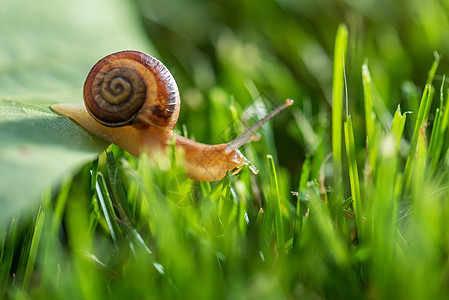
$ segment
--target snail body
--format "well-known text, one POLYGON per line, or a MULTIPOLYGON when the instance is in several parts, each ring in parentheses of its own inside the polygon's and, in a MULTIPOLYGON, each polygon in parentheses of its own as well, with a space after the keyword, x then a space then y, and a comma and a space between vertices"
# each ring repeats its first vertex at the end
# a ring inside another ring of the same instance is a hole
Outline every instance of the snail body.
POLYGON ((100 137, 123 148, 133 155, 137 157, 144 153, 151 155, 162 152, 174 141, 176 147, 184 149, 184 161, 187 175, 194 180, 207 181, 215 181, 224 177, 228 171, 241 169, 249 161, 237 150, 240 146, 249 141, 256 130, 281 110, 293 103, 290 99, 234 140, 226 144, 210 145, 199 143, 172 133, 178 119, 180 107, 180 99, 178 89, 174 78, 165 66, 158 60, 149 55, 136 51, 122 51, 107 56, 95 64, 88 75, 84 85, 83 93, 85 105, 79 104, 56 104, 52 106, 54 110, 73 119, 87 130, 100 137))

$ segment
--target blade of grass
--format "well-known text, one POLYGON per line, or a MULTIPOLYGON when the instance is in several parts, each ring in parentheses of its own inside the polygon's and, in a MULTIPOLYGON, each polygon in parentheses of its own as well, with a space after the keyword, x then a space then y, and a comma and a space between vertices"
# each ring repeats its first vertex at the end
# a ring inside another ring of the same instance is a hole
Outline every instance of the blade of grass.
POLYGON ((255 224, 258 228, 262 227, 263 222, 266 217, 265 212, 263 208, 260 208, 258 212, 256 217, 255 224))
POLYGON ((419 106, 420 102, 418 89, 413 82, 409 81, 407 81, 401 84, 401 90, 408 108, 412 113, 409 118, 410 121, 407 126, 408 127, 407 132, 413 133, 414 125, 416 121, 417 115, 416 111, 417 113, 419 110, 419 106))
POLYGON ((111 199, 117 203, 118 211, 121 216, 122 221, 126 221, 131 222, 133 221, 131 213, 124 189, 119 175, 117 166, 115 161, 113 152, 111 151, 107 153, 107 165, 108 179, 111 189, 111 195, 114 197, 111 199))
POLYGON ((346 149, 349 167, 349 175, 350 179, 351 193, 353 201, 353 206, 354 210, 357 235, 359 241, 364 238, 363 211, 361 200, 361 196, 359 178, 356 156, 355 148, 354 135, 352 125, 352 121, 351 116, 348 116, 346 121, 344 124, 344 128, 346 145, 346 149))
POLYGON ((239 231, 243 236, 246 234, 248 226, 249 226, 250 222, 247 211, 248 210, 248 206, 247 202, 246 197, 244 198, 240 197, 239 205, 238 210, 239 214, 238 219, 239 219, 238 223, 239 227, 239 231))
POLYGON ((413 183, 414 187, 422 187, 424 181, 426 169, 426 165, 427 161, 426 159, 427 149, 426 136, 424 128, 421 128, 419 131, 417 146, 413 173, 412 171, 413 177, 413 183))
POLYGON ((442 120, 442 110, 438 107, 435 112, 435 115, 429 144, 428 154, 430 159, 432 159, 434 155, 436 149, 437 139, 437 135, 439 138, 439 134, 442 120))
POLYGON ((423 92, 417 118, 415 125, 414 132, 410 146, 410 148, 406 163, 404 174, 404 187, 407 188, 410 183, 410 177, 413 164, 415 160, 416 149, 419 136, 419 132, 427 117, 429 112, 433 97, 434 91, 433 87, 431 85, 427 84, 423 92))
POLYGON ((124 225, 124 231, 126 235, 130 242, 130 248, 136 260, 141 259, 140 254, 146 255, 146 259, 148 259, 152 264, 154 268, 159 274, 164 275, 164 267, 159 263, 155 261, 152 251, 148 247, 141 236, 136 229, 128 225, 124 225))
POLYGON ((151 250, 148 247, 141 236, 133 226, 133 223, 131 218, 131 214, 123 186, 118 173, 117 165, 116 165, 113 152, 112 151, 107 153, 107 165, 108 177, 111 188, 111 192, 110 197, 112 206, 114 203, 121 218, 120 227, 120 231, 122 231, 129 244, 131 251, 137 260, 142 252, 146 256, 150 259, 155 269, 161 274, 164 274, 164 269, 162 265, 154 261, 151 250))
POLYGON ((90 193, 91 207, 92 207, 90 215, 90 222, 88 231, 88 235, 91 236, 94 234, 95 229, 97 226, 98 222, 101 217, 100 208, 99 210, 96 194, 97 185, 98 177, 98 165, 99 161, 98 158, 91 163, 90 174, 91 175, 90 179, 90 193))
POLYGON ((305 191, 307 187, 307 183, 309 179, 310 174, 311 162, 311 156, 309 155, 307 155, 302 167, 302 169, 299 184, 299 191, 305 191))
POLYGON ((434 61, 430 70, 428 74, 427 82, 426 83, 427 85, 431 85, 433 81, 436 71, 439 65, 440 60, 440 56, 439 56, 438 52, 435 51, 433 54, 434 56, 434 61))
POLYGON ((348 256, 345 243, 341 238, 339 234, 335 230, 329 210, 326 208, 326 204, 322 201, 321 196, 316 193, 312 193, 310 199, 309 203, 310 207, 310 213, 309 217, 310 219, 318 229, 319 236, 323 241, 327 248, 326 250, 331 258, 338 266, 343 268, 347 266, 349 257, 348 256))
POLYGON ((45 218, 45 213, 41 205, 38 213, 31 242, 31 245, 27 261, 23 282, 23 286, 27 289, 29 287, 34 268, 35 263, 39 245, 41 238, 42 229, 44 224, 45 218))
POLYGON ((402 114, 401 111, 399 104, 394 115, 393 120, 390 131, 390 133, 394 135, 395 139, 396 150, 397 149, 399 149, 400 145, 400 144, 404 130, 406 121, 406 113, 402 114))
POLYGON ((52 222, 52 227, 51 231, 55 234, 57 234, 58 225, 59 226, 60 226, 66 204, 72 183, 73 182, 71 178, 68 178, 64 180, 64 181, 57 197, 52 222))
POLYGON ((334 60, 332 96, 332 139, 333 161, 333 169, 334 185, 339 186, 340 185, 342 170, 342 126, 343 106, 344 84, 344 73, 348 35, 347 27, 343 24, 338 27, 335 43, 334 60))
POLYGON ((369 166, 372 174, 375 174, 375 170, 376 166, 378 149, 377 145, 376 132, 376 116, 374 110, 373 96, 371 75, 370 74, 367 63, 365 62, 362 67, 363 92, 364 92, 365 118, 367 140, 367 144, 368 158, 369 166))
POLYGON ((410 174, 414 160, 415 156, 417 143, 421 128, 427 118, 430 111, 431 106, 433 98, 434 89, 431 85, 437 69, 439 64, 439 56, 437 52, 434 52, 434 61, 428 75, 427 83, 423 92, 414 129, 414 131, 412 139, 404 173, 404 187, 407 188, 409 184, 410 180, 410 174))
POLYGON ((281 200, 279 190, 278 181, 273 159, 272 155, 267 155, 268 165, 270 172, 271 187, 271 191, 270 195, 272 206, 271 206, 274 210, 274 215, 276 236, 278 247, 281 251, 285 251, 285 239, 283 222, 281 210, 281 200))
POLYGON ((362 66, 362 73, 363 87, 364 97, 365 113, 366 131, 369 141, 373 140, 374 136, 375 124, 375 118, 373 102, 372 81, 368 67, 366 61, 362 66))
POLYGON ((205 197, 210 193, 212 189, 211 190, 211 186, 209 182, 205 182, 201 181, 200 184, 201 190, 204 197, 205 197))
POLYGON ((91 167, 91 185, 90 187, 91 191, 91 195, 92 201, 95 197, 97 184, 98 171, 98 167, 99 161, 100 160, 96 159, 92 162, 91 167))
POLYGON ((128 159, 122 159, 119 161, 120 165, 120 168, 123 172, 128 181, 127 189, 126 193, 127 197, 127 203, 129 203, 130 210, 133 222, 138 222, 140 219, 142 207, 142 200, 139 195, 141 187, 140 179, 135 169, 131 166, 130 161, 134 161, 134 157, 128 157, 128 159))
POLYGON ((120 229, 116 221, 117 217, 113 208, 113 204, 111 198, 109 194, 105 180, 102 174, 99 171, 98 178, 96 188, 97 195, 106 221, 109 229, 112 240, 117 251, 119 248, 118 240, 118 236, 120 233, 120 229))
POLYGON ((431 137, 429 148, 429 155, 431 158, 430 169, 432 173, 434 173, 438 164, 442 150, 445 138, 446 132, 449 122, 449 91, 448 91, 444 102, 444 87, 445 77, 444 75, 440 91, 440 106, 437 112, 438 120, 438 124, 435 122, 431 137))
POLYGON ((397 209, 398 201, 395 189, 398 181, 397 164, 398 158, 396 144, 397 136, 389 135, 384 138, 380 162, 377 173, 373 192, 375 201, 369 204, 372 204, 371 215, 366 219, 369 223, 370 235, 372 238, 372 251, 374 251, 372 272, 373 280, 386 287, 392 284, 388 280, 389 266, 395 263, 394 256, 394 251, 397 244, 395 241, 396 231, 397 209))
POLYGON ((19 238, 19 228, 17 219, 12 219, 9 226, 8 233, 5 240, 3 241, 2 248, 2 259, 0 265, 0 296, 7 297, 2 293, 6 293, 7 289, 7 286, 11 284, 11 277, 13 273, 11 269, 13 264, 14 254, 15 247, 18 242, 19 238))
POLYGON ((307 184, 310 174, 311 161, 311 157, 308 155, 303 165, 301 173, 299 186, 297 199, 296 206, 296 212, 294 226, 294 235, 292 243, 294 248, 299 239, 302 228, 302 224, 301 205, 301 201, 305 199, 307 184))

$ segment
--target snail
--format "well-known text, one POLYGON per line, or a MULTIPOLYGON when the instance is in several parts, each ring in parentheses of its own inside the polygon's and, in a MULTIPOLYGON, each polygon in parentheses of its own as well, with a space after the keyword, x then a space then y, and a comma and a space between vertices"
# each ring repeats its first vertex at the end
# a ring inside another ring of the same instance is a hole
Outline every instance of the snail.
POLYGON ((51 108, 60 114, 70 117, 87 130, 101 138, 117 145, 137 157, 144 153, 151 155, 158 152, 163 152, 174 140, 175 146, 183 149, 186 174, 194 180, 207 181, 214 181, 222 179, 228 171, 236 170, 235 174, 245 165, 249 165, 253 172, 257 171, 241 153, 238 148, 251 140, 254 132, 280 111, 293 103, 290 98, 231 142, 217 145, 209 145, 200 143, 175 134, 173 130, 178 119, 180 108, 180 98, 176 82, 167 68, 157 59, 147 54, 136 51, 121 51, 107 56, 96 63, 88 74, 84 85, 83 94, 85 105, 79 104, 55 104, 51 108))

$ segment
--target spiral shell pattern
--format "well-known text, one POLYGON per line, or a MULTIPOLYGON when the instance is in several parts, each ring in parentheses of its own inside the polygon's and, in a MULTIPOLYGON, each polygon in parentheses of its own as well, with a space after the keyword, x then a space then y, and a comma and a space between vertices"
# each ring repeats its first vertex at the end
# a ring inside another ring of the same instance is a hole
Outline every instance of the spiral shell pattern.
POLYGON ((86 107, 90 114, 101 124, 112 127, 120 126, 137 123, 142 123, 172 131, 178 119, 180 104, 179 92, 174 78, 165 66, 158 60, 149 55, 136 51, 123 51, 106 56, 94 65, 86 79, 83 93, 86 107))

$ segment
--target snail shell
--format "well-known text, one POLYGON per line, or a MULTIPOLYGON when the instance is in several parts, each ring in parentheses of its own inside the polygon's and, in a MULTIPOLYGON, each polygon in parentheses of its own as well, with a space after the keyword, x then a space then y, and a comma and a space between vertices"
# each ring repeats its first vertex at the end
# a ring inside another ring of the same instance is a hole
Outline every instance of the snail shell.
POLYGON ((86 108, 93 118, 105 126, 115 127, 142 122, 166 130, 172 130, 178 119, 180 107, 180 99, 177 85, 173 77, 166 67, 158 60, 149 55, 136 51, 122 51, 107 56, 96 63, 87 76, 84 86, 83 94, 86 108))

